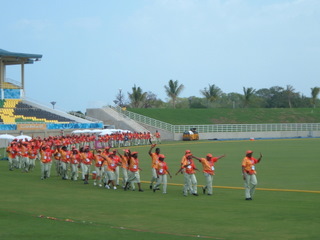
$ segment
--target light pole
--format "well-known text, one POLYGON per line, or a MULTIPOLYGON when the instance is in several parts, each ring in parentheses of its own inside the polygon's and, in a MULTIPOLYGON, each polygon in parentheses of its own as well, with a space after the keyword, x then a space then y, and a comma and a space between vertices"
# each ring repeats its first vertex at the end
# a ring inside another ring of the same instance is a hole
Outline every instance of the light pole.
POLYGON ((53 110, 56 103, 55 101, 51 101, 53 102, 49 102, 52 104, 53 108, 53 110))

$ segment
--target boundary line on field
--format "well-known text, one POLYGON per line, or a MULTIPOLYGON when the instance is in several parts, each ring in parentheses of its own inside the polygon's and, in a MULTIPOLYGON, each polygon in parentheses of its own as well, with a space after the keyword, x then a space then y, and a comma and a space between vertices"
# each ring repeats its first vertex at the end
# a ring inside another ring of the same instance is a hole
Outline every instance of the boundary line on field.
MULTIPOLYGON (((260 188, 256 188, 256 190, 266 191, 270 191, 287 192, 296 192, 311 193, 315 193, 320 194, 320 191, 312 190, 304 190, 288 189, 284 189, 260 188)), ((244 187, 239 187, 221 186, 214 186, 213 188, 227 189, 231 189, 244 190, 244 187)), ((181 188, 184 184, 169 183, 166 185, 177 186, 181 186, 181 188)), ((150 183, 150 181, 140 181, 143 183, 150 183)), ((202 185, 197 185, 197 187, 200 187, 204 185, 202 185)))

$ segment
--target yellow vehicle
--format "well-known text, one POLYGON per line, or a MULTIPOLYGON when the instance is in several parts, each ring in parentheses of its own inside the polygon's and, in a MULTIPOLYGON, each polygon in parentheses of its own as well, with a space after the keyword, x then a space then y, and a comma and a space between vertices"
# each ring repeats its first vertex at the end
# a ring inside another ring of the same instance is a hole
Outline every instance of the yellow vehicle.
POLYGON ((190 131, 185 131, 183 134, 183 141, 186 141, 199 140, 199 135, 197 131, 196 132, 196 128, 191 128, 190 131))

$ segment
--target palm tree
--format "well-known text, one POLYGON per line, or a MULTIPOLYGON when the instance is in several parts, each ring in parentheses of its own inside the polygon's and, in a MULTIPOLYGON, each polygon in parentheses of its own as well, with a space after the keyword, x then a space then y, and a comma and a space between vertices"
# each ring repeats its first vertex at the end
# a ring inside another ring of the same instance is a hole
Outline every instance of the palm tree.
POLYGON ((173 108, 175 108, 176 102, 178 96, 184 88, 184 85, 182 84, 179 85, 178 80, 175 81, 171 80, 168 82, 168 86, 164 86, 165 88, 166 93, 169 98, 171 98, 173 106, 173 108))
POLYGON ((143 90, 139 87, 135 87, 137 86, 135 84, 133 88, 132 86, 132 93, 128 93, 129 98, 131 102, 131 106, 134 108, 139 108, 140 106, 144 101, 146 97, 147 93, 142 91, 143 90))
POLYGON ((207 100, 207 107, 209 107, 209 102, 211 103, 215 101, 220 97, 222 93, 221 89, 213 84, 214 85, 210 85, 209 83, 209 87, 207 90, 206 86, 203 90, 200 90, 200 92, 207 100))
POLYGON ((287 87, 285 91, 287 95, 288 102, 289 108, 292 108, 292 105, 291 100, 294 95, 294 90, 296 90, 292 87, 294 86, 288 85, 287 86, 287 87))
POLYGON ((313 87, 315 88, 311 88, 311 94, 312 98, 311 99, 311 104, 312 102, 314 109, 316 106, 316 101, 320 91, 320 88, 318 87, 313 87))
POLYGON ((250 103, 251 99, 254 94, 256 90, 250 87, 251 88, 247 88, 243 87, 244 97, 244 107, 248 107, 249 103, 250 103))

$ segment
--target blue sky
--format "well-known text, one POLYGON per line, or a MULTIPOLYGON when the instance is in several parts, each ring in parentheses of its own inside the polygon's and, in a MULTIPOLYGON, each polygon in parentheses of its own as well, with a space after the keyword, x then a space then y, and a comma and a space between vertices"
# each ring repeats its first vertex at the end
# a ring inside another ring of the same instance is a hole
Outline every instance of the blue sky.
MULTIPOLYGON (((56 107, 67 111, 112 105, 120 88, 125 93, 130 92, 135 83, 146 92, 151 91, 163 100, 167 99, 164 88, 170 79, 177 80, 186 87, 180 97, 201 96, 200 90, 213 83, 226 93, 235 92, 243 94, 243 87, 252 87, 256 89, 291 85, 300 93, 310 97, 310 88, 320 85, 320 0, 314 0, 121 0, 66 0, 49 1, 43 0, 22 0, 8 1, 0 0, 2 9, 0 17, 1 25, 0 49, 15 52, 43 54, 42 60, 26 67, 25 79, 26 83, 26 97, 47 105, 52 101, 57 101, 56 107)), ((6 77, 20 81, 20 67, 8 67, 6 77)))

